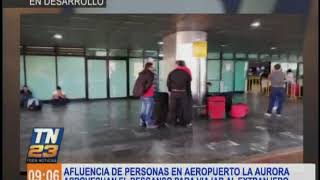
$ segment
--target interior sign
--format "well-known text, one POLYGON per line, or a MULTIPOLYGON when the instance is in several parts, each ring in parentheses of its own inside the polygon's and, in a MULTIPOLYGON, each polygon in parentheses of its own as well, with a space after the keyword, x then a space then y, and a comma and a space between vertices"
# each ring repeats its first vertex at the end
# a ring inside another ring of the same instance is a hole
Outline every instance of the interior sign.
POLYGON ((29 6, 32 7, 51 7, 60 8, 58 7, 65 8, 71 7, 86 8, 84 7, 91 8, 105 8, 106 6, 107 0, 29 0, 29 6))

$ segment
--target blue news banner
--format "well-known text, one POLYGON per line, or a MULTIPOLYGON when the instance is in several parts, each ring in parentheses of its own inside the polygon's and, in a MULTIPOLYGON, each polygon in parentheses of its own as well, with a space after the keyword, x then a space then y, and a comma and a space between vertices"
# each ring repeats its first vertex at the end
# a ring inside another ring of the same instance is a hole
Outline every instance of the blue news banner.
POLYGON ((63 180, 315 180, 315 164, 62 164, 62 168, 61 175, 63 180))

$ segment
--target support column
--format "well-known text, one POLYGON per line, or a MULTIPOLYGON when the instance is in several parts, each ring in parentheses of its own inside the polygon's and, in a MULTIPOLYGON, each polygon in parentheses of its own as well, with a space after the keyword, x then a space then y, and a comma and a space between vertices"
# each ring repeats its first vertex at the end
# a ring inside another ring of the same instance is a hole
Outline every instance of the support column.
POLYGON ((311 0, 310 6, 307 26, 304 39, 303 57, 304 67, 304 73, 303 86, 304 84, 303 103, 304 107, 303 112, 304 116, 303 117, 304 125, 303 123, 304 133, 304 163, 315 163, 317 168, 317 178, 319 174, 318 164, 319 165, 319 128, 319 98, 319 67, 318 36, 319 31, 318 27, 319 23, 318 12, 318 0, 311 0))
POLYGON ((57 14, 61 12, 61 9, 55 8, 4 8, 3 11, 3 60, 3 95, 3 112, 2 117, 3 121, 2 123, 3 127, 2 136, 3 146, 2 144, 3 170, 2 179, 26 179, 20 176, 20 170, 25 170, 27 167, 20 167, 20 154, 26 152, 20 152, 20 119, 19 112, 20 114, 19 101, 19 76, 20 36, 20 25, 21 15, 26 14, 57 14))
POLYGON ((190 69, 192 73, 192 84, 191 82, 192 95, 195 103, 199 105, 203 105, 206 91, 206 70, 207 72, 206 63, 206 58, 200 59, 193 57, 193 42, 202 41, 207 41, 207 33, 200 31, 180 31, 173 34, 169 35, 164 38, 164 63, 162 68, 160 71, 162 81, 166 80, 167 76, 175 67, 175 60, 184 60, 186 64, 190 69))

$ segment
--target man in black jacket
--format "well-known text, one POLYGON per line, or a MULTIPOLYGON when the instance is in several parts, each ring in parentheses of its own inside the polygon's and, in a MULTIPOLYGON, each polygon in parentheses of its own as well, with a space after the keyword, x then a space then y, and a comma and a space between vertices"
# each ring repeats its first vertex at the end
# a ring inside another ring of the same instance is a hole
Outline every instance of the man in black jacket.
POLYGON ((175 125, 180 125, 185 127, 189 127, 191 126, 192 110, 192 100, 191 85, 191 81, 192 79, 190 70, 186 66, 184 61, 178 60, 180 61, 176 61, 176 69, 175 69, 168 75, 167 84, 168 91, 170 92, 170 96, 169 117, 169 123, 173 123, 175 125))

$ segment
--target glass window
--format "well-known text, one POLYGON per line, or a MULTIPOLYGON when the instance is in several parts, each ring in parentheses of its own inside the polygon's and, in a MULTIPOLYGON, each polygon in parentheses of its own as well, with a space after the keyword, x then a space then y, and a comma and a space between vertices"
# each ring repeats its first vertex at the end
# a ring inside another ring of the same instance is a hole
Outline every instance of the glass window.
POLYGON ((233 59, 233 53, 223 53, 223 59, 233 59))
POLYGON ((303 72, 304 68, 303 70, 303 64, 301 63, 300 62, 298 67, 299 69, 299 77, 301 77, 303 75, 304 71, 303 72))
POLYGON ((208 80, 220 80, 220 61, 218 60, 211 60, 207 61, 208 65, 207 66, 208 80))
POLYGON ((220 52, 209 52, 208 54, 208 58, 206 59, 220 59, 220 52))
POLYGON ((154 50, 145 50, 144 55, 144 57, 157 57, 158 56, 158 52, 154 50))
POLYGON ((278 60, 280 59, 278 54, 273 54, 272 56, 272 60, 280 61, 278 60))
POLYGON ((260 57, 260 59, 269 59, 270 57, 270 55, 268 54, 261 54, 260 57))
POLYGON ((222 61, 222 67, 221 80, 220 91, 223 92, 229 92, 233 91, 234 87, 233 88, 234 78, 234 61, 222 61))
POLYGON ((58 56, 58 62, 57 60, 58 68, 58 83, 59 85, 66 94, 67 97, 72 98, 85 98, 85 61, 84 57, 76 57, 58 56))
POLYGON ((289 57, 288 61, 295 62, 299 61, 298 60, 298 58, 296 54, 290 54, 289 57))
POLYGON ((158 82, 159 86, 158 88, 160 92, 167 92, 167 86, 166 82, 167 80, 167 76, 170 70, 167 66, 168 66, 168 63, 166 61, 162 60, 160 61, 159 62, 159 68, 158 73, 159 71, 158 82))
POLYGON ((208 60, 207 63, 207 81, 211 83, 211 85, 208 90, 210 92, 219 92, 220 90, 220 61, 218 60, 208 60))
POLYGON ((289 69, 291 69, 293 71, 294 75, 298 67, 297 63, 293 63, 281 62, 272 62, 271 65, 271 69, 273 69, 275 64, 280 64, 281 66, 282 71, 285 72, 289 69))
POLYGON ((24 61, 23 56, 20 56, 20 86, 21 88, 24 84, 25 86, 25 81, 24 66, 24 61))
POLYGON ((252 53, 250 54, 248 54, 248 58, 250 59, 254 59, 257 60, 258 58, 258 54, 252 53))
POLYGON ((298 67, 298 63, 287 63, 288 70, 289 69, 291 69, 295 75, 296 75, 296 74, 298 67))
POLYGON ((110 60, 109 63, 109 68, 110 90, 110 97, 127 97, 127 76, 126 61, 124 60, 110 60))
POLYGON ((103 57, 107 56, 107 51, 106 49, 92 48, 87 48, 86 51, 86 56, 98 56, 103 57))
POLYGON ((103 98, 107 98, 107 72, 106 61, 104 60, 95 60, 92 59, 88 60, 88 93, 89 99, 103 98))
POLYGON ((130 96, 134 95, 132 93, 134 85, 135 82, 139 74, 139 72, 141 72, 143 68, 143 59, 141 58, 130 58, 129 61, 129 78, 130 92, 130 96))
POLYGON ((245 53, 236 53, 235 56, 236 59, 246 59, 247 58, 245 53))
POLYGON ((237 91, 245 91, 246 81, 246 77, 247 73, 248 63, 244 61, 236 61, 235 64, 235 85, 234 90, 237 91))
POLYGON ((303 56, 300 55, 298 58, 298 61, 301 62, 303 61, 303 56))
POLYGON ((52 93, 56 87, 56 78, 55 57, 53 56, 26 56, 26 69, 27 83, 32 92, 35 97, 40 99, 43 100, 50 100, 52 96, 52 93))
POLYGON ((132 57, 143 57, 143 50, 130 50, 129 52, 129 56, 132 57))
POLYGON ((159 55, 158 56, 159 58, 163 58, 164 54, 164 52, 163 51, 159 51, 159 55))
POLYGON ((288 59, 287 54, 281 54, 280 57, 280 61, 287 61, 287 57, 288 59))
POLYGON ((109 52, 109 56, 116 56, 127 57, 128 55, 128 53, 127 49, 110 49, 109 52))

